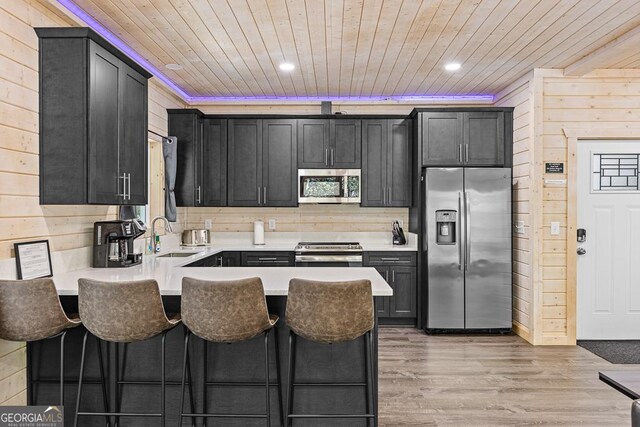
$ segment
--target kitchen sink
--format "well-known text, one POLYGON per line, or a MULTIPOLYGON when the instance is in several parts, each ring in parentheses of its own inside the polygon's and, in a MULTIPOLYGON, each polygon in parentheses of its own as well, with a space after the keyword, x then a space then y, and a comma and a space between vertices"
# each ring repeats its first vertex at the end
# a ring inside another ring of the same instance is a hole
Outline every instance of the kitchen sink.
POLYGON ((201 253, 199 252, 172 252, 163 255, 159 255, 158 258, 178 258, 187 257, 201 253))

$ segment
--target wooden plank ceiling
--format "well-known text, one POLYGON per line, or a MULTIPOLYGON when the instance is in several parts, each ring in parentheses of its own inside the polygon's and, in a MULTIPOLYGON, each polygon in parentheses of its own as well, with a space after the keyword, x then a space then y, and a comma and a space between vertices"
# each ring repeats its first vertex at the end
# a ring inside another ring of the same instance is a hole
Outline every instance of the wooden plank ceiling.
MULTIPOLYGON (((640 0, 258 0, 75 0, 76 4, 160 70, 188 94, 197 97, 345 97, 494 94, 533 68, 565 68, 640 25, 640 0), (444 72, 443 65, 458 61, 462 66, 458 72, 444 72), (292 62, 296 67, 292 73, 279 70, 282 62, 292 62), (185 67, 177 72, 164 67, 172 62, 185 67)), ((634 49, 609 62, 617 68, 640 68, 640 49, 634 49)))

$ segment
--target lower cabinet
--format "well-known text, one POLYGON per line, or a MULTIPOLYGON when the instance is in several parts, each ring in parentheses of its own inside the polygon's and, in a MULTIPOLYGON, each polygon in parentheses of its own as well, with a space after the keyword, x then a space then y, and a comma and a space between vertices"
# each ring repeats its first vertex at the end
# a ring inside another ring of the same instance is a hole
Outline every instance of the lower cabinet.
POLYGON ((417 277, 416 254, 412 252, 395 253, 387 252, 367 252, 364 257, 364 266, 375 268, 387 282, 393 290, 394 294, 392 297, 376 297, 379 320, 381 324, 407 324, 414 325, 417 317, 417 277))
POLYGON ((246 267, 253 267, 257 266, 264 267, 290 267, 294 266, 295 259, 294 258, 294 252, 280 251, 276 251, 272 252, 268 251, 259 251, 255 252, 241 252, 241 266, 246 267))
POLYGON ((186 267, 239 267, 241 264, 241 253, 237 251, 224 251, 198 260, 190 264, 186 265, 186 267))

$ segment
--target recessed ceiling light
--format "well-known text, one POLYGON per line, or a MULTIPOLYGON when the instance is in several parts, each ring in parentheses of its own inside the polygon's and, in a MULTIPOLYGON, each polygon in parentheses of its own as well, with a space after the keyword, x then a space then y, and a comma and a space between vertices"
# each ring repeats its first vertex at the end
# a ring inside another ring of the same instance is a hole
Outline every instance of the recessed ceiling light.
POLYGON ((183 66, 179 64, 171 63, 170 64, 166 64, 165 67, 169 69, 175 71, 184 69, 183 68, 183 66))
POLYGON ((283 63, 279 65, 279 68, 283 71, 291 71, 295 69, 295 68, 294 64, 290 63, 283 63))
POLYGON ((461 67, 462 66, 458 63, 447 63, 444 68, 448 71, 456 71, 460 69, 461 67))

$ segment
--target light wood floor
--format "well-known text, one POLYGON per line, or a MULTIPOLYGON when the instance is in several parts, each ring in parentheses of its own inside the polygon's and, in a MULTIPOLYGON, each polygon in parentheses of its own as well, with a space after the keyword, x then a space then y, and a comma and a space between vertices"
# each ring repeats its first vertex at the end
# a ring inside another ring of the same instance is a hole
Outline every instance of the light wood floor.
POLYGON ((429 336, 415 329, 389 329, 380 329, 379 346, 379 396, 380 426, 438 426, 445 425, 478 426, 514 425, 629 426, 631 400, 598 380, 598 370, 640 370, 640 365, 614 365, 579 347, 533 347, 517 336, 429 336))

